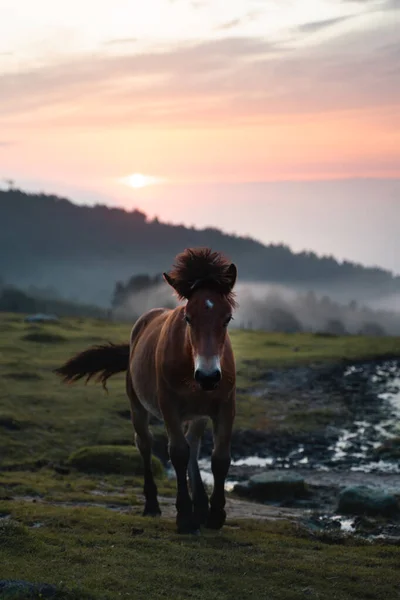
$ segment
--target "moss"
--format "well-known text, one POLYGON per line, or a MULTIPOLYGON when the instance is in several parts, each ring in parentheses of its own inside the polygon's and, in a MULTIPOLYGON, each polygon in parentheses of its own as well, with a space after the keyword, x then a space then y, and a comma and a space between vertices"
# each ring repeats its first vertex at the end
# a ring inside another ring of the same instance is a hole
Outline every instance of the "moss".
MULTIPOLYGON (((38 469, 31 471, 12 471, 0 473, 0 499, 21 499, 59 503, 68 502, 91 503, 104 503, 123 506, 130 506, 143 503, 136 496, 135 490, 141 493, 143 486, 143 475, 135 477, 131 472, 129 476, 95 473, 85 474, 70 468, 67 473, 61 474, 49 469, 38 469)), ((166 495, 167 489, 170 495, 175 492, 175 482, 166 479, 159 479, 160 494, 166 495)))
MULTIPOLYGON (((108 473, 140 475, 144 474, 143 462, 140 453, 136 448, 128 446, 96 446, 92 447, 85 447, 78 450, 69 457, 68 464, 73 467, 83 472, 108 473)), ((161 462, 155 457, 153 457, 152 465, 154 474, 160 477, 163 473, 163 468, 161 462)))
POLYGON ((54 344, 63 343, 67 341, 65 337, 58 334, 43 332, 36 332, 34 333, 30 333, 25 335, 22 339, 25 341, 33 342, 41 344, 54 344))

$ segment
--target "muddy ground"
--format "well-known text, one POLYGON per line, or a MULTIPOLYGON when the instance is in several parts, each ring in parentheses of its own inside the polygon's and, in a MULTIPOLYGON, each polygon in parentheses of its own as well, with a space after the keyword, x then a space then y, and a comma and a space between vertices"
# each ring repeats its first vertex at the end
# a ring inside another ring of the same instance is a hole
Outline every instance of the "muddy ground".
MULTIPOLYGON (((289 369, 275 369, 268 371, 257 389, 253 391, 261 402, 273 399, 279 403, 284 415, 287 406, 294 402, 308 414, 334 408, 335 421, 307 431, 291 428, 276 427, 273 422, 267 431, 239 430, 235 432, 232 445, 233 462, 228 476, 232 487, 236 481, 242 483, 254 475, 266 472, 292 472, 303 477, 309 491, 308 498, 275 502, 275 507, 251 508, 254 518, 266 518, 283 510, 295 511, 297 518, 306 519, 321 527, 341 527, 336 517, 339 492, 348 486, 361 485, 389 491, 400 497, 400 467, 398 458, 378 455, 377 450, 385 441, 399 435, 400 411, 400 360, 380 361, 373 360, 349 364, 345 362, 333 365, 300 367, 289 369)), ((342 519, 348 528, 372 535, 393 536, 400 540, 400 523, 395 520, 381 522, 377 519, 359 520, 342 519)), ((212 447, 212 438, 209 431, 202 447, 201 463, 205 477, 210 477, 209 458, 212 447)), ((231 506, 234 514, 237 509, 231 506)))

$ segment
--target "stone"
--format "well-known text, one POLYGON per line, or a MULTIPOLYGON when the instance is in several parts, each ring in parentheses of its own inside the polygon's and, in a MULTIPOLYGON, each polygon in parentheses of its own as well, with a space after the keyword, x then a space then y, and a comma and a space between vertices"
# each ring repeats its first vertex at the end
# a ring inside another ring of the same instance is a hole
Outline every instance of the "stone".
POLYGON ((58 592, 57 588, 55 586, 47 584, 37 584, 19 580, 0 580, 0 598, 4 599, 35 600, 40 598, 47 599, 55 598, 58 592))
POLYGON ((375 455, 379 458, 385 460, 396 460, 400 459, 400 436, 385 441, 384 443, 375 449, 375 455))
POLYGON ((233 491, 239 495, 263 501, 269 500, 276 501, 284 501, 308 497, 308 492, 304 478, 294 473, 286 472, 272 471, 252 476, 245 484, 235 484, 233 491))
POLYGON ((348 486, 340 492, 338 501, 337 512, 341 514, 364 515, 391 517, 399 514, 399 504, 395 496, 381 489, 366 487, 368 486, 348 486))
POLYGON ((0 596, 1 600, 76 600, 94 600, 94 597, 89 593, 83 592, 80 590, 69 591, 63 587, 59 587, 46 583, 33 583, 22 580, 0 580, 0 596))

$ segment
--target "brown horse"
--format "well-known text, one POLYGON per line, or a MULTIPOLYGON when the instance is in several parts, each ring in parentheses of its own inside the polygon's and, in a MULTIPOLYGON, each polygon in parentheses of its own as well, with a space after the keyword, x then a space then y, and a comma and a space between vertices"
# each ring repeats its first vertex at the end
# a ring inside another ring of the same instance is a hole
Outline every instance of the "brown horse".
POLYGON ((129 344, 96 346, 77 355, 55 371, 67 382, 73 382, 87 375, 87 381, 95 375, 105 385, 108 378, 115 373, 127 371, 126 381, 136 442, 144 462, 144 488, 145 502, 144 515, 161 515, 151 464, 152 438, 149 429, 149 414, 163 419, 168 434, 170 458, 177 476, 176 521, 179 533, 196 533, 200 525, 219 530, 225 522, 225 482, 231 461, 230 450, 232 429, 235 413, 236 378, 234 357, 227 329, 235 304, 233 290, 237 275, 236 266, 219 253, 207 249, 188 249, 177 256, 173 269, 164 278, 181 300, 187 299, 186 305, 171 309, 160 308, 148 311, 139 318, 133 327, 129 344), (208 418, 212 419, 214 442, 211 462, 214 483, 210 503, 197 465, 201 440, 208 418), (188 491, 187 474, 188 472, 192 498, 188 491), (182 428, 188 422, 186 434, 182 428))

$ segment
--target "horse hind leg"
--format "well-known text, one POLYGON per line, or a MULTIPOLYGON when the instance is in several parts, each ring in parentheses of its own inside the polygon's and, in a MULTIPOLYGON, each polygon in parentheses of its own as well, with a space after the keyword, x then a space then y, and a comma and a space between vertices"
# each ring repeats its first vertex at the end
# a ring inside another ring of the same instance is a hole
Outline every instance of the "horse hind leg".
POLYGON ((188 467, 189 481, 192 494, 194 520, 200 525, 206 524, 208 518, 209 508, 209 503, 207 494, 201 476, 198 464, 198 459, 202 437, 204 433, 207 423, 206 418, 192 420, 186 433, 186 438, 189 444, 190 450, 190 455, 188 467))
POLYGON ((133 389, 129 372, 127 373, 127 392, 131 405, 131 416, 133 425, 135 432, 135 439, 136 445, 142 457, 144 468, 144 488, 145 504, 143 516, 160 516, 161 512, 158 500, 158 491, 154 478, 152 468, 152 436, 149 427, 149 415, 147 410, 142 406, 133 389))

